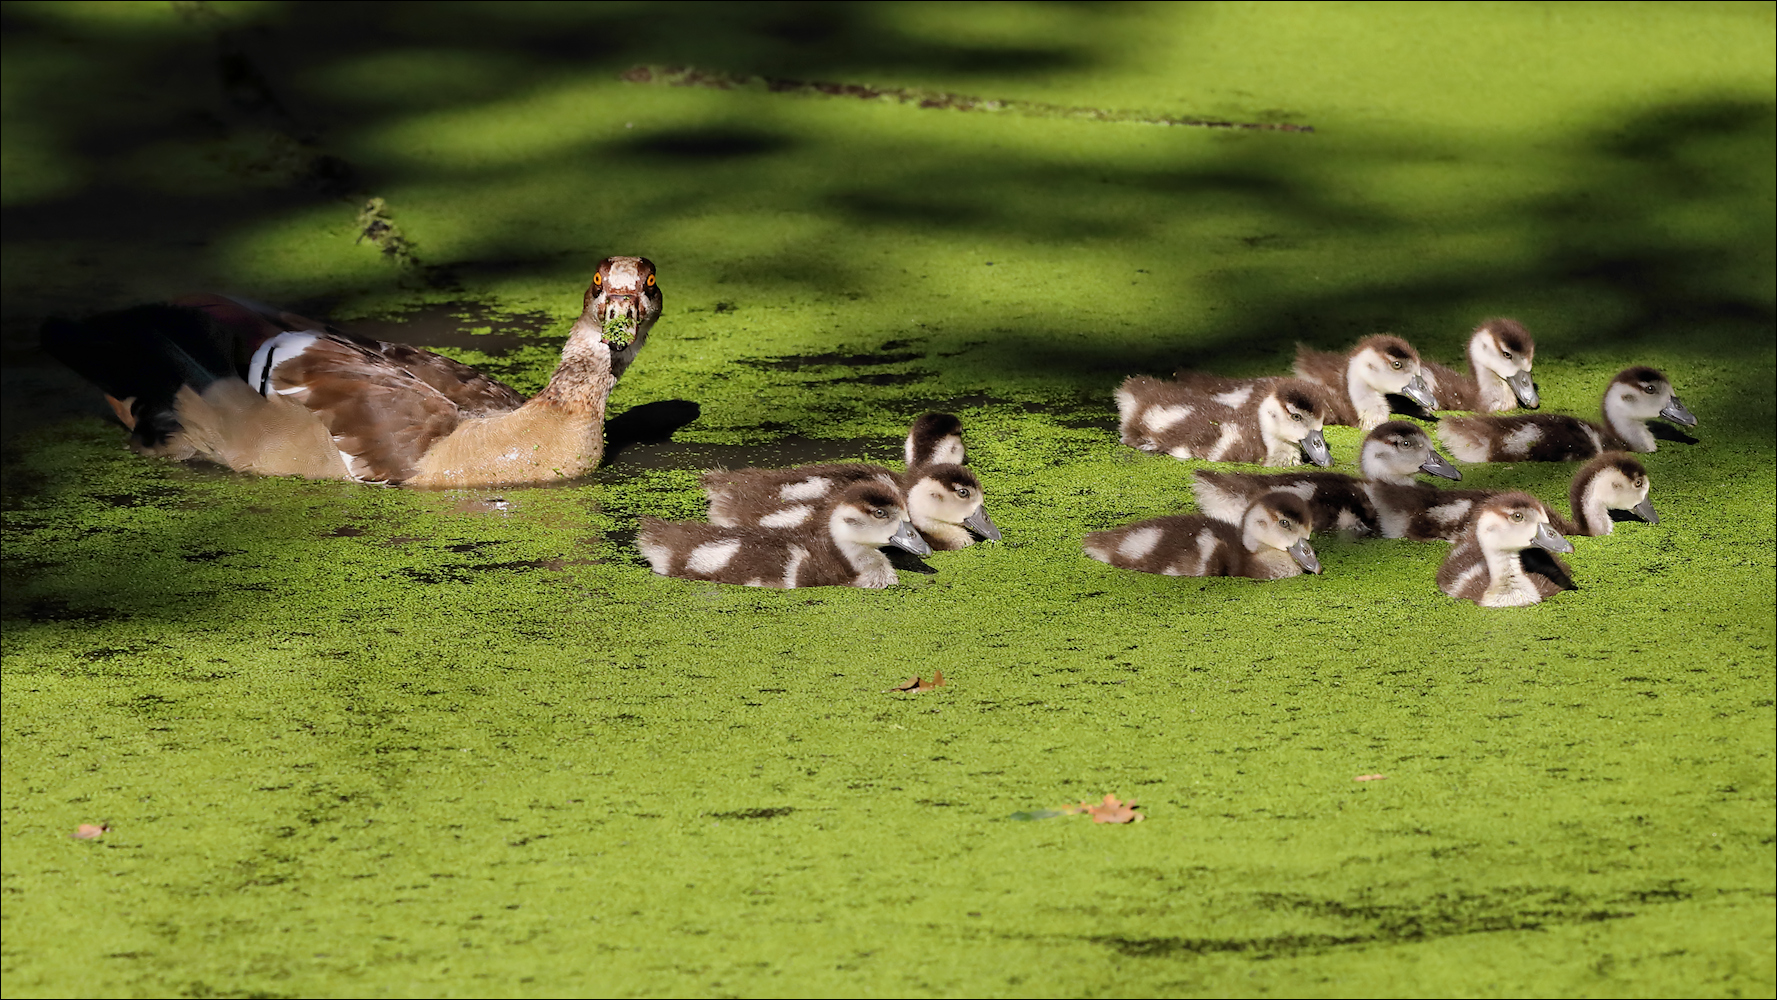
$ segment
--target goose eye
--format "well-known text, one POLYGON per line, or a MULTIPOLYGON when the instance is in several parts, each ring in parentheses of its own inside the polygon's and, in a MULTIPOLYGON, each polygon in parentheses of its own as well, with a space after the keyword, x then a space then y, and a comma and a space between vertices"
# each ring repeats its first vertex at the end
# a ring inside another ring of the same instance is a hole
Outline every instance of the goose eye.
POLYGON ((654 275, 650 274, 646 280, 646 287, 654 287, 656 280, 654 275))
POLYGON ((596 286, 602 286, 602 275, 598 274, 594 274, 593 283, 596 286))

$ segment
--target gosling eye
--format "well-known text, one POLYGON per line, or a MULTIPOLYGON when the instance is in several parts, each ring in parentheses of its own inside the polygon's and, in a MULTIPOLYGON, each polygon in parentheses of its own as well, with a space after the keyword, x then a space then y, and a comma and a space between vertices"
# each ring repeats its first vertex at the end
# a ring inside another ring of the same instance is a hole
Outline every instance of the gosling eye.
POLYGON ((888 513, 884 510, 880 508, 874 508, 870 511, 872 516, 877 519, 885 519, 888 517, 888 513))
POLYGON ((1634 487, 1638 489, 1643 488, 1645 484, 1645 480, 1639 478, 1634 481, 1634 487))
POLYGON ((1524 514, 1520 511, 1513 511, 1510 515, 1511 520, 1515 522, 1522 522, 1524 519, 1524 514))
POLYGON ((969 499, 972 494, 970 489, 966 487, 957 487, 955 492, 958 497, 965 500, 969 499))
POLYGON ((1508 360, 1512 360, 1513 356, 1509 350, 1502 350, 1502 355, 1504 359, 1508 360))
POLYGON ((1398 360, 1395 360, 1391 362, 1392 366, 1395 370, 1400 370, 1402 367, 1402 362, 1398 360))
POLYGON ((1655 394, 1657 390, 1655 386, 1650 384, 1643 384, 1642 387, 1643 392, 1647 394, 1655 394))
POLYGON ((1291 419, 1296 422, 1302 422, 1302 414, 1295 412, 1291 412, 1291 419))
POLYGON ((1287 531, 1293 528, 1292 522, 1287 518, 1280 518, 1278 523, 1279 527, 1287 531))

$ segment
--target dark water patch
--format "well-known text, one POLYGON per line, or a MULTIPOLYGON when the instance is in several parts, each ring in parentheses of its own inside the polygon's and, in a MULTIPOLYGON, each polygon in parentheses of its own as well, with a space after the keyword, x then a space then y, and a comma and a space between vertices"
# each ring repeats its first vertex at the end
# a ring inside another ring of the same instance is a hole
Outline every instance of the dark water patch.
POLYGON ((658 444, 669 441, 674 433, 697 419, 701 413, 701 406, 693 401, 675 399, 656 401, 634 407, 606 421, 605 428, 605 448, 601 465, 610 465, 615 455, 636 444, 658 444))
POLYGON ((205 550, 182 555, 181 559, 188 562, 197 563, 212 562, 227 556, 244 554, 244 550, 205 550))
POLYGON ((358 320, 341 326, 349 332, 374 339, 423 347, 438 347, 473 350, 496 356, 551 340, 544 333, 555 322, 547 312, 533 311, 512 313, 497 311, 481 303, 457 302, 422 307, 406 313, 374 319, 358 320))
POLYGON ((865 438, 847 439, 819 439, 788 435, 769 442, 745 445, 726 445, 669 441, 637 444, 626 448, 615 462, 603 466, 590 477, 593 482, 618 482, 631 478, 644 471, 669 470, 735 469, 748 467, 783 468, 799 465, 848 461, 892 462, 900 457, 902 442, 894 439, 865 438))
POLYGON ((764 369, 795 370, 812 367, 829 366, 864 367, 897 364, 923 359, 925 355, 918 353, 877 353, 851 354, 825 353, 810 355, 793 355, 755 359, 738 359, 737 363, 751 367, 764 369))
POLYGON ((58 598, 43 598, 31 602, 22 609, 21 618, 34 623, 77 622, 92 624, 126 620, 130 617, 129 613, 119 609, 107 607, 72 607, 66 600, 58 598))
POLYGON ((163 506, 180 495, 178 490, 167 487, 144 487, 132 492, 116 493, 99 493, 87 494, 88 498, 100 504, 115 508, 129 508, 163 506))
POLYGON ((366 534, 366 530, 350 525, 344 525, 327 533, 325 537, 357 537, 366 534))
POLYGON ((858 384, 882 386, 904 384, 923 381, 933 377, 934 373, 922 370, 904 373, 888 373, 859 375, 828 380, 826 384, 858 384))
POLYGON ((528 560, 515 560, 487 563, 461 564, 424 568, 409 567, 399 570, 403 575, 420 583, 431 585, 446 583, 470 583, 482 574, 498 572, 512 572, 519 573, 537 570, 561 571, 570 566, 591 564, 592 560, 554 557, 528 560))
POLYGON ((622 144, 624 151, 643 156, 692 162, 724 160, 765 155, 785 150, 792 144, 789 137, 760 130, 725 126, 709 126, 666 130, 638 136, 622 144))
POLYGON ((796 812, 795 807, 761 807, 735 811, 706 813, 706 815, 719 820, 762 820, 778 818, 796 812))

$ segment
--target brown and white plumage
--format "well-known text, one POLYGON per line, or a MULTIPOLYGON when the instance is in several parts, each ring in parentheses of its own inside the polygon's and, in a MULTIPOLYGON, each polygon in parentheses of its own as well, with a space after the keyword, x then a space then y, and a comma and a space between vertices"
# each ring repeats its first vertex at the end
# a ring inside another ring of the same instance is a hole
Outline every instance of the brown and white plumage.
POLYGON ((1389 334, 1377 334, 1365 338, 1345 354, 1318 351, 1299 345, 1294 370, 1298 377, 1324 387, 1333 406, 1333 416, 1329 423, 1372 429, 1389 419, 1390 408, 1387 395, 1403 395, 1429 410, 1435 410, 1439 403, 1421 375, 1421 359, 1417 351, 1403 339, 1389 334))
POLYGON ((1448 418, 1439 423, 1439 438, 1457 459, 1469 462, 1538 461, 1576 461, 1589 459, 1605 451, 1655 452, 1657 439, 1645 422, 1662 418, 1693 427, 1698 421, 1679 400, 1665 376, 1655 369, 1637 366, 1617 374, 1607 388, 1602 400, 1603 425, 1575 417, 1550 414, 1448 418))
POLYGON ((643 519, 637 545, 656 573, 688 579, 783 589, 817 586, 889 587, 899 582, 896 572, 879 548, 891 544, 923 556, 931 551, 911 525, 897 492, 881 482, 871 480, 852 484, 830 500, 812 522, 793 528, 779 529, 643 519))
POLYGON ((1359 465, 1364 479, 1328 472, 1256 474, 1200 470, 1193 473, 1193 491, 1200 509, 1209 516, 1237 524, 1254 501, 1266 493, 1277 491, 1297 495, 1309 505, 1316 531, 1347 531, 1366 536, 1381 533, 1380 519, 1366 491, 1372 483, 1413 485, 1416 474, 1425 473, 1459 480, 1462 474, 1437 452, 1425 430, 1406 421, 1389 421, 1372 430, 1361 446, 1359 465))
POLYGON ((1516 319, 1492 318, 1482 322, 1472 334, 1467 347, 1469 373, 1465 374, 1434 362, 1421 362, 1424 380, 1439 404, 1436 409, 1486 413, 1507 411, 1521 406, 1531 409, 1539 408, 1540 396, 1531 376, 1536 344, 1528 331, 1516 319))
POLYGON ((1504 493, 1490 499, 1481 506, 1441 566, 1436 579, 1440 590, 1455 598, 1472 601, 1483 607, 1514 607, 1534 604, 1563 590, 1575 589, 1570 568, 1550 554, 1572 552, 1574 547, 1554 530, 1541 503, 1525 493, 1504 493))
POLYGON ((1181 371, 1173 382, 1137 375, 1126 380, 1115 393, 1120 415, 1121 439, 1125 445, 1182 459, 1252 463, 1278 467, 1300 464, 1305 460, 1324 467, 1333 462, 1321 429, 1332 411, 1325 389, 1299 379, 1279 377, 1239 379, 1181 371))
POLYGON ((1172 576, 1238 576, 1269 581, 1322 570, 1308 539, 1313 525, 1309 508, 1298 496, 1277 492, 1262 496, 1249 507, 1238 525, 1200 515, 1185 515, 1156 518, 1086 535, 1083 548, 1089 557, 1121 568, 1172 576))
POLYGON ((421 486, 464 486, 571 478, 594 467, 602 454, 605 403, 614 381, 636 354, 661 310, 653 263, 637 257, 611 257, 600 264, 549 385, 531 400, 475 370, 432 352, 351 335, 296 315, 218 296, 195 296, 167 306, 142 307, 76 324, 52 321, 44 326, 45 347, 105 389, 138 451, 179 459, 204 458, 243 471, 421 486))

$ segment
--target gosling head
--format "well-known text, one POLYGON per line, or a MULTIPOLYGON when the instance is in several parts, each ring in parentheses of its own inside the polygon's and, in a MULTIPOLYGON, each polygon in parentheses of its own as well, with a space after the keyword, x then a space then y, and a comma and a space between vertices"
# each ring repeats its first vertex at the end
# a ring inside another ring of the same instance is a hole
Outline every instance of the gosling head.
POLYGON ((926 465, 919 470, 919 479, 907 489, 908 511, 915 527, 925 534, 943 538, 956 548, 973 543, 971 532, 989 540, 998 540, 1003 536, 985 509, 982 487, 977 477, 966 467, 955 464, 926 465))
POLYGON ((1256 553, 1266 549, 1285 550, 1306 572, 1321 573, 1321 565, 1308 540, 1313 527, 1311 510, 1302 498, 1289 493, 1271 492, 1262 496, 1248 508, 1242 522, 1243 542, 1248 551, 1256 553))
POLYGON ((1658 370, 1643 365, 1623 370, 1615 377, 1607 390, 1603 408, 1607 417, 1624 416, 1637 421, 1665 419, 1684 426, 1696 426, 1698 420, 1680 401, 1668 379, 1658 370))
POLYGON ((1429 435, 1419 425, 1397 420, 1378 425, 1365 439, 1360 456, 1360 467, 1365 477, 1371 480, 1399 485, 1412 485, 1415 475, 1422 472, 1452 480, 1461 480, 1461 472, 1435 448, 1429 435))
POLYGON ((1531 375, 1535 348, 1534 340, 1522 324, 1513 319, 1491 318, 1479 325, 1471 338, 1469 349, 1471 369, 1478 382, 1489 374, 1507 385, 1523 407, 1533 409, 1540 406, 1540 397, 1531 375))
POLYGON ((1620 452, 1608 452, 1593 459, 1575 476, 1576 488, 1572 504, 1576 518, 1596 507, 1601 507, 1609 518, 1636 519, 1655 525, 1660 519, 1648 499, 1651 483, 1646 468, 1639 460, 1620 452))
POLYGON ((892 545, 922 556, 931 554, 932 550, 914 528, 899 497, 893 489, 878 481, 866 481, 849 487, 836 499, 829 517, 829 531, 834 540, 840 544, 874 548, 892 545))
POLYGON ((1474 528, 1477 539, 1484 550, 1493 553, 1514 553, 1533 547, 1557 553, 1571 553, 1574 546, 1552 528, 1545 506, 1540 501, 1525 493, 1511 492, 1498 495, 1484 504, 1474 516, 1474 528))
POLYGON ((962 441, 960 420, 955 415, 938 413, 925 413, 916 420, 909 431, 904 448, 904 461, 909 470, 931 464, 943 464, 962 465, 967 461, 962 441))
POLYGON ((1422 376, 1421 360, 1417 351, 1402 338, 1386 334, 1378 334, 1363 339, 1353 351, 1347 377, 1359 381, 1380 395, 1395 394, 1405 396, 1429 411, 1436 409, 1436 401, 1422 376))
POLYGON ((582 323, 596 329, 611 352, 611 369, 614 377, 619 376, 632 363, 662 311, 663 299, 657 283, 655 265, 645 257, 613 256, 601 261, 585 294, 582 323))
POLYGON ((1261 431, 1268 447, 1274 442, 1296 446, 1307 460, 1317 466, 1331 466, 1332 459, 1322 428, 1331 414, 1326 401, 1306 383, 1290 379, 1260 403, 1258 412, 1261 431))

